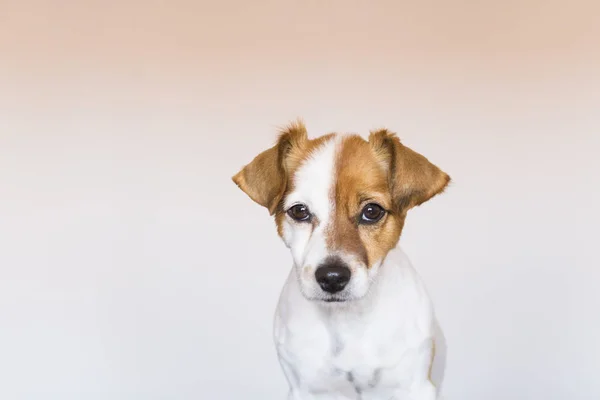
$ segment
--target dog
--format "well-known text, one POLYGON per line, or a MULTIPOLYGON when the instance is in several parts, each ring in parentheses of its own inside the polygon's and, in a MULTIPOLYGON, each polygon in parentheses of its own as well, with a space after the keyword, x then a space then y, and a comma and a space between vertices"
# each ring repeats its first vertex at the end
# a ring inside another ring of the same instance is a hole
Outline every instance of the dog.
POLYGON ((435 319, 432 303, 424 285, 398 244, 408 211, 444 191, 451 179, 448 175, 422 155, 403 145, 396 134, 385 129, 370 132, 367 140, 359 135, 333 133, 310 139, 303 123, 297 120, 281 130, 274 146, 262 152, 232 177, 233 182, 255 202, 267 209, 276 222, 278 234, 291 251, 293 266, 281 292, 274 321, 273 336, 280 364, 289 385, 289 400, 320 400, 349 399, 372 400, 435 400, 439 393, 430 376, 435 344, 435 319))

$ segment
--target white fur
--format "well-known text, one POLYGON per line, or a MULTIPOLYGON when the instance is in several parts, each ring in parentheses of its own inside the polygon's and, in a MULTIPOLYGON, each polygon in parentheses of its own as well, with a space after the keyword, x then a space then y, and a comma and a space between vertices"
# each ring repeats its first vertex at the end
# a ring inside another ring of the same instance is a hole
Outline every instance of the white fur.
POLYGON ((334 182, 335 157, 339 140, 332 139, 316 150, 296 173, 294 180, 294 189, 284 200, 284 206, 288 208, 297 203, 305 203, 318 222, 315 227, 310 223, 297 223, 287 217, 283 224, 283 239, 292 252, 294 266, 281 293, 274 324, 274 339, 281 365, 290 387, 289 400, 332 400, 336 399, 385 400, 434 400, 437 392, 428 379, 432 352, 434 320, 431 302, 417 274, 399 246, 369 268, 351 255, 336 252, 350 267, 352 274, 351 280, 343 292, 345 302, 327 303, 323 301, 328 295, 317 284, 314 273, 319 264, 334 253, 327 249, 325 233, 335 211, 330 195, 334 182))

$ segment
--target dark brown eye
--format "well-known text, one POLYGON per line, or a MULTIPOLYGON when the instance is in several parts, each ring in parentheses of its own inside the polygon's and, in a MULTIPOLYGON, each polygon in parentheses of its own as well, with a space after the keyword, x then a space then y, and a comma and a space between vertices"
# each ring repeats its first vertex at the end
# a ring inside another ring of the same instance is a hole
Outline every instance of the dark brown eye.
POLYGON ((307 206, 303 204, 297 204, 293 206, 288 210, 288 215, 293 219, 297 221, 307 221, 310 219, 311 215, 309 211, 307 206))
POLYGON ((376 223, 385 215, 385 211, 382 207, 377 204, 372 203, 366 205, 363 209, 361 213, 360 219, 359 223, 369 224, 376 223))

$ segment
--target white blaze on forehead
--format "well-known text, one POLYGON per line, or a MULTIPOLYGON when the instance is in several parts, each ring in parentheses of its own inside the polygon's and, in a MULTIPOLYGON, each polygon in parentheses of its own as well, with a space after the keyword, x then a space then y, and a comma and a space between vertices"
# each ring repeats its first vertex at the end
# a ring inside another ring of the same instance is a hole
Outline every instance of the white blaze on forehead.
POLYGON ((302 203, 307 205, 311 213, 322 223, 327 223, 332 212, 333 206, 331 195, 335 177, 335 165, 337 141, 335 138, 331 138, 315 149, 307 159, 296 171, 293 177, 293 191, 286 197, 284 205, 286 209, 297 203, 302 203))

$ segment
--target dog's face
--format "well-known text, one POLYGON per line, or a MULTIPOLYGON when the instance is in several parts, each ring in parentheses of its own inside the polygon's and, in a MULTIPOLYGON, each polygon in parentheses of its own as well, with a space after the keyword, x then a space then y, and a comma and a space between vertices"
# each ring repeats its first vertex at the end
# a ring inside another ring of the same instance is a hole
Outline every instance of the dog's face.
POLYGON ((398 242, 407 212, 411 208, 421 204, 442 191, 450 180, 449 176, 419 154, 402 145, 396 136, 386 130, 371 132, 368 141, 356 135, 331 134, 310 140, 302 123, 295 123, 282 132, 276 145, 260 154, 233 177, 233 181, 257 203, 268 208, 275 217, 278 233, 291 251, 302 293, 309 300, 336 302, 358 299, 366 294, 385 256, 398 242))

